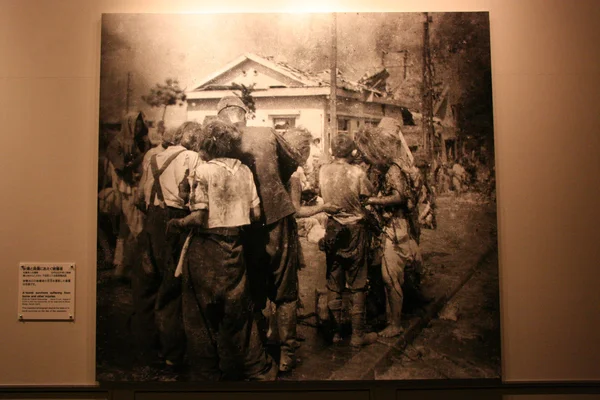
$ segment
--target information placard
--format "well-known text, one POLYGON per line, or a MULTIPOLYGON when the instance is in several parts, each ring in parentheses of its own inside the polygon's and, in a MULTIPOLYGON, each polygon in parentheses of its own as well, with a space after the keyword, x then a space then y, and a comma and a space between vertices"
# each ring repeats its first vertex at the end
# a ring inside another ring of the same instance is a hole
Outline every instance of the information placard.
POLYGON ((47 320, 75 320, 75 263, 20 263, 19 268, 19 301, 18 316, 19 320, 47 320))

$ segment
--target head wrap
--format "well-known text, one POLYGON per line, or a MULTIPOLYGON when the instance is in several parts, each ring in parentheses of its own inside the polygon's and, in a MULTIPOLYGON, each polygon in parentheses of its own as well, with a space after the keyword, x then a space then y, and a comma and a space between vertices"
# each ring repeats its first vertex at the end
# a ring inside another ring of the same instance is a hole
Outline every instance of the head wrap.
POLYGON ((246 112, 247 114, 248 110, 248 109, 239 97, 235 96, 224 96, 219 102, 217 106, 217 114, 221 112, 224 109, 230 107, 236 107, 240 108, 246 112))

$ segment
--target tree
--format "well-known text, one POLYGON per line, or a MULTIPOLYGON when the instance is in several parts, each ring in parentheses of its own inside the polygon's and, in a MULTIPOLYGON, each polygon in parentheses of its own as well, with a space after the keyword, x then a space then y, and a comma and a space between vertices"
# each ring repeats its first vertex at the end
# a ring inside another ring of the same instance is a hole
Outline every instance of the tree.
POLYGON ((179 82, 175 79, 169 78, 165 80, 165 84, 156 84, 155 87, 151 88, 149 95, 141 97, 148 104, 153 107, 164 107, 161 120, 164 121, 167 107, 170 106, 177 105, 182 106, 186 99, 185 91, 179 87, 179 82))
POLYGON ((469 142, 473 146, 485 146, 489 160, 493 160, 493 143, 492 92, 489 23, 488 15, 484 13, 443 13, 436 18, 435 31, 432 44, 437 62, 445 71, 440 71, 444 76, 443 80, 451 83, 453 93, 458 105, 458 132, 462 140, 469 142))
POLYGON ((251 94, 255 91, 254 87, 255 83, 249 86, 247 86, 233 82, 231 86, 232 90, 239 90, 242 94, 233 93, 240 98, 249 111, 248 119, 253 119, 255 115, 256 109, 255 103, 254 99, 251 94))

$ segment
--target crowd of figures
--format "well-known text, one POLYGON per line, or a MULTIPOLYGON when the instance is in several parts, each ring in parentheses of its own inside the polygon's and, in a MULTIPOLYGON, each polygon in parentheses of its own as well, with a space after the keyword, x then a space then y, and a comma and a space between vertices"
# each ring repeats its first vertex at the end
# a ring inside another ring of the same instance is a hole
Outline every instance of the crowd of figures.
POLYGON ((296 219, 317 215, 326 216, 325 232, 318 246, 326 254, 327 305, 329 314, 328 339, 335 344, 343 341, 342 312, 350 316, 351 330, 349 346, 366 347, 380 337, 392 337, 402 334, 402 311, 406 301, 428 302, 420 289, 422 266, 419 244, 421 227, 436 227, 434 189, 426 178, 434 173, 429 164, 416 161, 403 140, 399 122, 385 117, 378 127, 363 126, 353 137, 341 133, 331 140, 333 161, 307 167, 314 139, 308 130, 296 127, 281 133, 270 128, 246 126, 247 108, 238 97, 223 97, 218 106, 218 118, 203 125, 187 121, 175 130, 167 129, 161 132, 161 144, 152 148, 142 113, 129 115, 101 155, 101 169, 107 173, 100 180, 100 241, 111 241, 102 234, 117 236, 115 247, 104 253, 105 263, 114 265, 115 278, 130 278, 133 297, 132 333, 139 361, 184 373, 191 380, 271 380, 296 368, 299 343, 296 330, 299 298, 298 271, 305 266, 296 219), (372 287, 368 272, 374 268, 380 271, 386 326, 377 332, 368 332, 366 321, 367 290, 372 287), (268 321, 277 321, 278 354, 266 352, 268 321), (306 187, 317 192, 319 201, 302 201, 306 187), (349 307, 342 299, 349 296, 349 307))

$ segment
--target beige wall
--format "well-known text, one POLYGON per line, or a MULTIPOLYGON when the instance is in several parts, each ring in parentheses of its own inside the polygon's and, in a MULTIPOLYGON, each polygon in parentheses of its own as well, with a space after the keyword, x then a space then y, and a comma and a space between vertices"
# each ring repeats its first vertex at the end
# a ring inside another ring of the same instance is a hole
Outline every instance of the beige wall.
MULTIPOLYGON (((287 6, 239 1, 239 11, 288 10, 304 6, 315 9, 424 11, 490 10, 495 112, 502 308, 504 378, 508 381, 573 380, 600 379, 600 301, 599 199, 600 97, 600 48, 595 42, 600 33, 598 0, 444 0, 392 2, 388 0, 356 1, 308 1, 287 6)), ((97 132, 99 87, 100 17, 101 12, 183 12, 224 10, 228 2, 210 2, 203 6, 198 1, 146 0, 63 1, 0 0, 0 134, 3 140, 0 149, 2 191, 0 233, 0 384, 94 385, 97 132), (18 323, 17 318, 17 266, 20 261, 74 261, 77 265, 77 309, 74 323, 18 323)))
MULTIPOLYGON (((255 98, 256 111, 255 118, 248 121, 248 126, 273 126, 273 117, 296 117, 296 126, 302 126, 308 129, 312 133, 314 137, 322 137, 323 129, 323 110, 325 101, 323 96, 300 97, 261 98, 255 98)), ((206 116, 215 116, 218 100, 206 99, 195 99, 188 102, 187 116, 188 120, 195 120, 202 123, 206 116)))
POLYGON ((217 112, 217 107, 219 99, 193 99, 187 101, 187 113, 186 118, 190 121, 196 121, 200 123, 204 123, 205 117, 210 116, 216 116, 217 112))
POLYGON ((241 84, 248 86, 254 84, 256 89, 266 89, 272 86, 278 86, 282 85, 291 86, 299 86, 298 82, 284 75, 273 71, 273 70, 251 60, 246 61, 210 82, 210 85, 219 85, 228 86, 234 83, 241 84), (242 74, 246 71, 246 75, 242 74))

